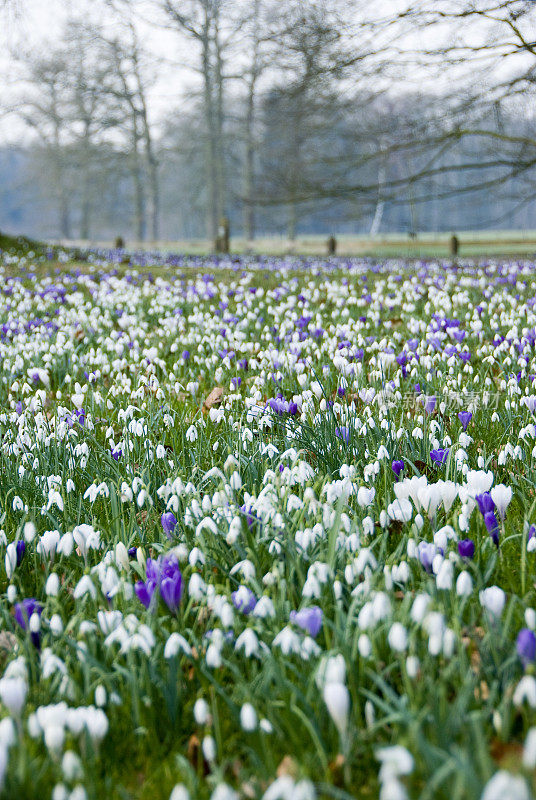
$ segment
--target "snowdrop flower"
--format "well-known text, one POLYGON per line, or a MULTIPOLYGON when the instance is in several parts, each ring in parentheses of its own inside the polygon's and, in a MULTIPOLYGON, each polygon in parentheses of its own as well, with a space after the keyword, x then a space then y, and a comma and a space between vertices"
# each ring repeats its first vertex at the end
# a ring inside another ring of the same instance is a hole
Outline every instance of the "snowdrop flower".
POLYGON ((241 708, 240 713, 240 722, 241 726, 244 731, 249 732, 254 731, 257 727, 257 715, 255 710, 253 706, 249 703, 245 703, 241 708))
POLYGON ((341 653, 336 655, 327 655, 322 658, 318 667, 315 679, 317 685, 319 689, 323 689, 326 684, 331 682, 336 683, 344 683, 346 676, 346 666, 344 658, 341 653))
POLYGON ((87 595, 89 595, 91 599, 95 599, 97 595, 97 592, 92 580, 88 575, 84 575, 79 581, 76 586, 74 590, 73 595, 74 599, 79 599, 87 595))
POLYGON ((381 762, 379 774, 379 779, 382 784, 392 778, 398 778, 399 776, 411 774, 414 767, 413 755, 404 747, 399 745, 394 746, 381 748, 375 751, 375 758, 381 762))
POLYGON ((346 684, 334 682, 329 682, 324 686, 323 695, 324 701, 327 707, 331 717, 341 737, 343 737, 346 731, 350 706, 350 696, 346 684))
POLYGON ((479 592, 480 603, 492 617, 499 618, 503 611, 506 600, 506 596, 503 590, 497 586, 493 586, 479 592))
POLYGON ((531 727, 528 732, 525 741, 523 753, 523 766, 527 769, 532 770, 536 768, 536 727, 531 727))
POLYGON ((168 638, 164 650, 164 657, 168 659, 175 657, 180 651, 186 655, 190 655, 192 651, 190 646, 184 637, 176 632, 173 632, 168 638))
POLYGON ((520 680, 513 694, 513 705, 520 708, 526 701, 531 709, 536 709, 536 679, 531 675, 525 675, 520 680))
POLYGON ((208 723, 210 717, 208 704, 203 698, 199 698, 195 703, 193 709, 194 719, 198 725, 204 725, 208 723))
POLYGON ((404 626, 400 622, 395 622, 390 628, 388 636, 388 642, 391 649, 400 652, 404 651, 406 649, 408 640, 407 632, 404 626))
POLYGON ((0 698, 3 704, 13 716, 19 716, 25 703, 28 688, 25 678, 19 677, 7 678, 0 679, 0 698))
POLYGON ((453 582, 453 571, 454 573, 452 562, 445 559, 442 562, 436 577, 436 585, 439 590, 450 590, 453 582))
POLYGON ((58 575, 52 571, 49 576, 46 582, 45 587, 45 592, 47 596, 58 596, 60 584, 58 575))
POLYGON ((531 800, 531 795, 524 777, 513 775, 505 770, 499 770, 487 783, 481 796, 480 800, 513 800, 531 800))

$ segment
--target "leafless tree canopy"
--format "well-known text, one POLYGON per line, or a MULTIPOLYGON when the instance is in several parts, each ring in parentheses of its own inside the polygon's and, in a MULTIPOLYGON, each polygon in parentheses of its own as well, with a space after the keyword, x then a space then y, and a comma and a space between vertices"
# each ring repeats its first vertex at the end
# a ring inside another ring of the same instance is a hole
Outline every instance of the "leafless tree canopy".
MULTIPOLYGON (((0 175, 6 188, 0 195, 0 214, 41 216, 45 234, 88 239, 121 230, 141 240, 205 235, 214 239, 223 216, 250 241, 260 231, 283 233, 293 240, 298 231, 418 230, 457 226, 471 214, 471 226, 530 225, 536 206, 536 136, 534 108, 536 76, 536 3, 526 0, 410 0, 373 3, 355 0, 144 0, 102 0, 102 22, 68 22, 62 37, 44 50, 14 53, 22 87, 16 103, 4 108, 34 134, 26 148, 0 148, 0 175), (167 109, 155 108, 155 97, 174 64, 185 80, 167 109), (174 51, 162 54, 147 46, 146 27, 173 35, 174 51)), ((0 0, 0 14, 16 6, 15 0, 0 0)))

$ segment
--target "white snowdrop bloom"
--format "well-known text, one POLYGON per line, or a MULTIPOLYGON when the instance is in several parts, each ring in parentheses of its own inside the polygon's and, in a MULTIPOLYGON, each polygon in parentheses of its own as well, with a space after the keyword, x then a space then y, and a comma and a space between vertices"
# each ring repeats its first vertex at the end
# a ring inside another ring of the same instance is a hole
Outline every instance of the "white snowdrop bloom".
MULTIPOLYGON (((15 725, 11 717, 6 717, 0 721, 0 747, 9 748, 15 743, 17 736, 15 725)), ((0 787, 1 785, 1 777, 0 779, 0 787)))
POLYGON ((188 442, 192 442, 196 441, 198 437, 198 433, 197 429, 195 425, 190 425, 186 432, 186 438, 188 442))
POLYGON ((52 753, 60 753, 65 740, 65 730, 62 724, 50 724, 45 727, 44 732, 44 740, 47 747, 52 753))
POLYGON ((45 592, 47 596, 57 596, 59 592, 60 584, 59 577, 56 573, 52 572, 47 579, 45 586, 45 592))
POLYGON ((34 523, 30 521, 25 523, 23 527, 23 534, 24 538, 27 543, 31 543, 35 537, 37 532, 34 523))
POLYGON ((536 727, 531 727, 528 732, 525 741, 523 753, 523 766, 527 769, 532 770, 536 769, 536 727))
POLYGON ((504 591, 497 586, 491 586, 479 592, 480 603, 492 617, 499 618, 501 615, 505 606, 506 598, 504 591))
POLYGON ((410 577, 410 570, 407 562, 403 561, 399 564, 393 565, 391 573, 393 581, 392 582, 406 584, 410 577))
POLYGON ((260 649, 259 641, 256 633, 250 628, 246 628, 237 638, 235 644, 235 650, 238 651, 243 650, 246 656, 249 657, 257 655, 260 649))
POLYGON ((362 523, 363 531, 365 535, 371 535, 374 531, 374 523, 373 519, 369 516, 368 516, 363 519, 362 523))
POLYGON ((271 599, 265 595, 262 595, 257 601, 255 607, 252 612, 254 617, 259 617, 264 620, 267 617, 275 617, 275 612, 274 605, 271 599))
POLYGON ((7 598, 9 603, 14 603, 17 597, 17 589, 15 585, 11 584, 10 584, 7 589, 7 598))
POLYGON ((71 533, 65 533, 61 538, 57 546, 57 552, 67 557, 70 556, 74 548, 74 541, 73 537, 71 533))
POLYGON ((531 800, 531 794, 524 778, 520 776, 513 775, 505 770, 498 770, 488 782, 484 788, 480 800, 513 800, 531 800))
POLYGON ((325 684, 323 691, 323 698, 329 713, 341 737, 345 734, 347 726, 348 718, 350 707, 350 696, 346 685, 342 683, 330 682, 325 684))
POLYGON ((23 502, 21 498, 19 496, 15 496, 12 502, 12 507, 14 511, 24 511, 25 507, 23 502))
POLYGON ((206 761, 210 763, 215 761, 216 757, 216 745, 215 741, 213 737, 209 735, 204 737, 202 741, 202 749, 203 755, 206 761))
POLYGON ((279 647, 284 655, 295 654, 299 653, 301 648, 301 637, 293 630, 291 626, 285 626, 275 637, 272 644, 273 647, 279 647))
POLYGON ((464 570, 465 571, 460 572, 456 581, 456 592, 458 596, 470 596, 473 591, 473 581, 471 576, 469 572, 464 570))
POLYGON ((395 622, 391 627, 388 634, 388 642, 391 649, 397 652, 401 652, 405 650, 407 646, 408 640, 407 632, 404 626, 399 622, 395 622))
POLYGON ((199 698, 195 703, 193 708, 193 712, 195 721, 198 725, 204 725, 208 723, 210 718, 209 707, 207 703, 203 698, 199 698))
POLYGON ((36 548, 39 555, 50 557, 53 557, 60 542, 60 534, 57 530, 45 532, 40 538, 36 548))
POLYGON ((61 765, 63 774, 66 780, 70 782, 82 779, 83 775, 83 770, 82 763, 78 755, 71 750, 67 750, 63 756, 61 765))
POLYGON ((198 573, 193 573, 190 578, 188 586, 188 590, 189 596, 198 601, 202 599, 205 596, 207 588, 206 584, 198 573))
POLYGON ((240 723, 243 730, 247 732, 253 732, 257 727, 258 721, 256 711, 251 703, 246 703, 241 707, 240 714, 240 723))
POLYGON ((5 562, 5 566, 6 574, 9 580, 11 578, 17 566, 17 551, 15 541, 8 544, 6 549, 5 562))
POLYGON ((63 631, 63 623, 61 618, 59 614, 54 614, 50 619, 49 626, 51 631, 54 636, 60 636, 63 631))
POLYGON ((521 707, 526 701, 531 708, 536 709, 536 679, 531 675, 524 675, 519 682, 515 690, 512 698, 514 706, 521 707))
POLYGON ((532 630, 536 630, 536 611, 531 608, 526 608, 524 616, 525 620, 525 624, 532 630))
POLYGON ((382 784, 392 778, 396 778, 403 775, 411 774, 414 767, 414 760, 412 755, 405 747, 398 745, 380 748, 375 751, 375 758, 381 762, 379 774, 379 779, 382 784))
POLYGON ((97 593, 94 583, 88 575, 84 575, 78 582, 74 590, 73 595, 74 599, 79 599, 87 595, 89 595, 91 599, 96 599, 97 593))
POLYGON ((96 687, 95 692, 95 705, 98 707, 102 707, 106 705, 107 699, 107 693, 105 687, 101 684, 96 687))
POLYGON ((24 706, 28 689, 27 683, 25 679, 21 677, 15 677, 11 678, 5 677, 0 680, 0 699, 4 705, 12 715, 19 716, 24 706))
POLYGON ((424 620, 431 598, 428 594, 418 594, 415 598, 413 602, 410 614, 411 618, 415 623, 420 624, 424 620))
POLYGON ((164 649, 164 658, 169 659, 177 655, 181 652, 187 655, 191 655, 191 647, 184 637, 176 632, 173 632, 167 639, 164 649))
POLYGON ((176 784, 172 790, 170 795, 169 800, 190 800, 190 795, 186 787, 182 784, 176 784))
POLYGON ((502 484, 497 484, 491 490, 491 496, 496 506, 501 519, 505 518, 507 508, 512 498, 512 489, 502 484))
POLYGON ((418 657, 414 656, 408 656, 406 660, 406 669, 409 677, 413 679, 418 675, 420 667, 420 663, 418 657))
POLYGON ((453 563, 446 559, 444 559, 438 572, 436 578, 436 585, 439 590, 450 590, 452 587, 454 570, 453 569, 453 563))
POLYGON ((229 786, 225 783, 219 783, 214 790, 211 795, 210 800, 239 800, 239 795, 229 786))
POLYGON ((269 720, 268 720, 264 718, 259 721, 259 727, 262 731, 263 733, 270 734, 273 732, 273 727, 269 720))
POLYGON ((320 690, 328 683, 344 683, 346 676, 346 666, 344 658, 341 653, 334 655, 325 655, 321 660, 317 669, 315 680, 317 686, 320 690))
POLYGON ((362 633, 357 641, 357 648, 359 651, 359 655, 363 658, 369 658, 372 651, 372 646, 369 638, 366 633, 362 633))

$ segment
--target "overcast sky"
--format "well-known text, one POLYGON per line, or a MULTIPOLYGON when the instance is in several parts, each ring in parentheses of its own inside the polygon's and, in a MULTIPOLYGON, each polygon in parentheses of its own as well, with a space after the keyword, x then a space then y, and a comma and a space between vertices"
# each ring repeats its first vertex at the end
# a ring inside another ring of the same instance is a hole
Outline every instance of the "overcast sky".
MULTIPOLYGON (((0 93, 2 106, 16 107, 25 91, 21 78, 21 66, 13 55, 33 49, 44 52, 58 40, 67 21, 73 18, 92 19, 113 29, 113 17, 104 11, 104 4, 98 0, 10 0, 6 10, 0 11, 0 93)), ((158 79, 152 91, 151 106, 153 117, 158 120, 169 114, 170 109, 178 108, 195 79, 187 65, 195 60, 195 51, 191 43, 156 23, 154 5, 148 0, 137 0, 136 6, 139 12, 138 30, 148 49, 158 61, 158 79)), ((400 69, 399 85, 414 89, 415 83, 428 91, 437 91, 453 79, 443 71, 431 73, 414 68, 412 72, 405 66, 400 69)), ((7 116, 0 114, 0 142, 24 142, 31 135, 13 113, 7 116)), ((440 31, 416 31, 405 41, 404 48, 414 51, 430 51, 442 35, 440 31)), ((369 0, 371 16, 391 14, 406 7, 408 0, 369 0)), ((348 0, 349 14, 354 6, 353 0, 348 0)), ((398 70, 394 62, 392 71, 395 76, 398 70)), ((468 23, 464 20, 464 29, 469 30, 468 23)), ((439 5, 450 0, 438 0, 439 5)))

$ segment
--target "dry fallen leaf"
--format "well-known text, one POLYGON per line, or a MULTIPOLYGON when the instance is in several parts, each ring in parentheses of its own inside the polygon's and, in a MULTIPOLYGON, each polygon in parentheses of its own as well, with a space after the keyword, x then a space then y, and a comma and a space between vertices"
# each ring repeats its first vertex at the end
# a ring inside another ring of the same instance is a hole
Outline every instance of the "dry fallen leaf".
POLYGON ((203 406, 203 411, 208 411, 214 406, 219 405, 221 402, 224 390, 223 387, 214 387, 204 401, 203 406))

